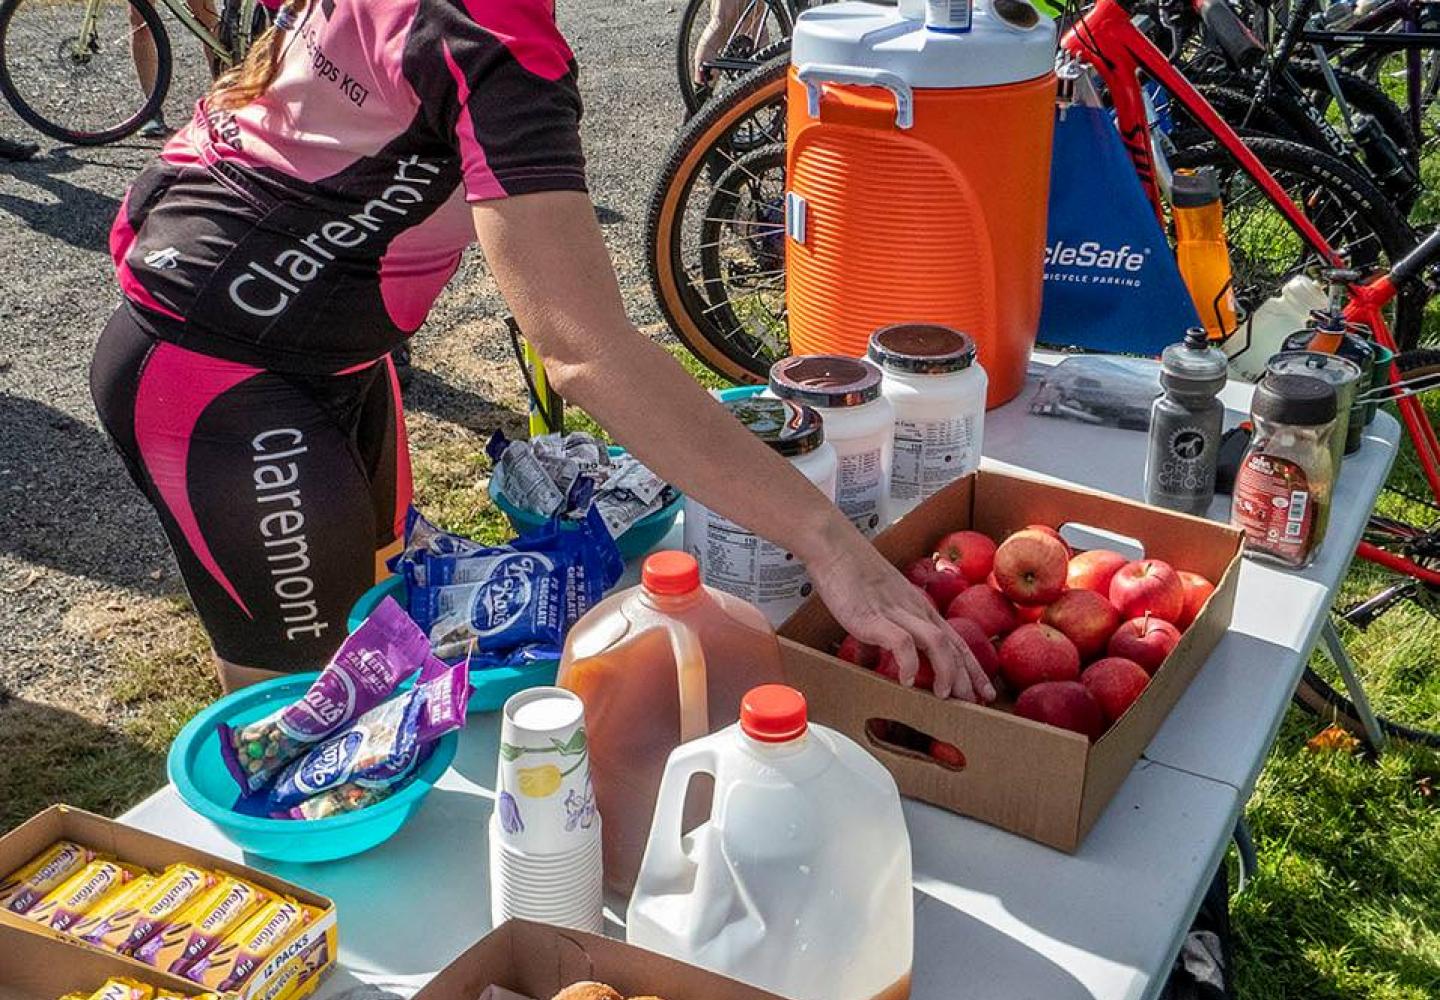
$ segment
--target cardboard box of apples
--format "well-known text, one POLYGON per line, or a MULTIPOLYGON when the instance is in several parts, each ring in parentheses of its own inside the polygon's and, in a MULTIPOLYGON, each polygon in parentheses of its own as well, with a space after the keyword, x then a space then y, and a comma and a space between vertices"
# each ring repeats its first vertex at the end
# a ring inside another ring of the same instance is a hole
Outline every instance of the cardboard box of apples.
POLYGON ((1226 525, 1161 510, 1121 498, 984 469, 931 498, 875 540, 880 550, 929 596, 995 681, 1000 696, 992 707, 938 699, 927 689, 933 678, 923 660, 914 688, 901 687, 894 658, 846 636, 819 601, 811 598, 781 629, 788 680, 806 692, 812 718, 862 742, 893 772, 903 794, 970 816, 1069 852, 1075 850, 1230 623, 1242 536, 1226 525), (1059 532, 1086 543, 1077 551, 1059 532))

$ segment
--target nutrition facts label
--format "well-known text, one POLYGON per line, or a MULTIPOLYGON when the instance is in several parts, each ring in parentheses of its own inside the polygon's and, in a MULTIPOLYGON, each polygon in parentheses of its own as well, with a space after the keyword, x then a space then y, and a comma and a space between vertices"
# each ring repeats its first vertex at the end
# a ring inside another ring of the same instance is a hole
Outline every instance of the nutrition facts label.
POLYGON ((979 437, 976 417, 960 416, 942 420, 919 422, 898 419, 895 424, 894 455, 890 493, 893 498, 903 501, 924 500, 952 481, 974 470, 979 464, 979 437))
POLYGON ((878 447, 871 450, 842 455, 839 459, 835 502, 841 511, 867 536, 875 534, 880 528, 883 485, 882 450, 878 447))
POLYGON ((757 606, 774 622, 785 620, 813 590, 803 563, 793 555, 694 502, 687 506, 684 532, 686 549, 699 561, 704 584, 745 599, 757 606))

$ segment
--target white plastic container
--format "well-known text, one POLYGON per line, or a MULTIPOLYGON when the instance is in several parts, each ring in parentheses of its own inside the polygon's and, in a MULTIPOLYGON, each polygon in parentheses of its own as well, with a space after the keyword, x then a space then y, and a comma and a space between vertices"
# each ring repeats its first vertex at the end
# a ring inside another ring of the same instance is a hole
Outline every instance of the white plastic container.
POLYGON ((753 689, 744 699, 738 725, 677 748, 669 760, 644 861, 627 916, 627 941, 797 1000, 903 1000, 908 997, 913 947, 913 922, 910 848, 896 784, 888 772, 856 743, 826 727, 807 725, 803 695, 780 684, 753 689), (682 811, 692 777, 702 773, 714 775, 713 814, 689 835, 681 837, 682 811))
MULTIPOLYGON (((698 561, 704 585, 735 595, 761 609, 773 626, 788 618, 814 589, 803 564, 795 555, 723 517, 688 495, 685 502, 684 547, 698 561)), ((785 400, 756 396, 724 403, 747 428, 799 470, 829 501, 834 501, 838 467, 835 451, 826 441, 822 419, 814 409, 785 400)))
POLYGON ((887 511, 893 453, 893 408, 881 392, 881 371, 868 361, 837 355, 814 355, 785 358, 771 367, 768 394, 814 408, 821 416, 826 440, 837 456, 836 506, 869 538, 889 523, 887 511))
POLYGON ((888 515, 894 521, 951 482, 979 468, 988 379, 977 359, 975 343, 968 335, 941 325, 904 324, 883 328, 871 336, 868 356, 883 372, 882 392, 894 409, 894 446, 888 515))
POLYGON ((1265 374, 1268 361, 1275 354, 1283 350, 1283 341, 1290 335, 1305 328, 1312 311, 1325 309, 1329 306, 1328 294, 1324 285, 1312 278, 1302 274, 1293 277, 1285 283, 1279 294, 1268 299, 1258 307, 1221 346, 1229 359, 1229 368, 1233 376, 1251 382, 1257 381, 1265 374))

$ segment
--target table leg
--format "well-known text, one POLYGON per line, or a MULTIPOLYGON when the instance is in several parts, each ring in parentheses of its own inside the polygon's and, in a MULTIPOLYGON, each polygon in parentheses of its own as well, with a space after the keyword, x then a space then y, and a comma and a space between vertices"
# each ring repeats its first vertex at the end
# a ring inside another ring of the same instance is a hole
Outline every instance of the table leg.
POLYGON ((1321 629, 1321 637, 1328 655, 1342 674, 1350 700, 1356 707, 1371 746, 1378 752, 1384 749, 1386 738, 1371 707, 1368 697, 1355 671, 1353 663, 1332 621, 1327 617, 1321 629))

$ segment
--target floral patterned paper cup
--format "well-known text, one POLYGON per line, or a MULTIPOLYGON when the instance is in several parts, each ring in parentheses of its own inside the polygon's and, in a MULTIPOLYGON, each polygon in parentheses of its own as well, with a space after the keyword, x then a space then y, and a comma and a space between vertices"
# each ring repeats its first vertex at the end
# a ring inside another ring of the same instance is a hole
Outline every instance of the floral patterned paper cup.
POLYGON ((495 827, 506 847, 532 855, 569 854, 595 841, 599 836, 599 823, 595 808, 582 703, 574 693, 554 686, 528 689, 511 697, 503 707, 495 827))

